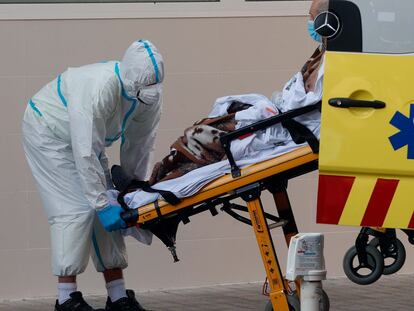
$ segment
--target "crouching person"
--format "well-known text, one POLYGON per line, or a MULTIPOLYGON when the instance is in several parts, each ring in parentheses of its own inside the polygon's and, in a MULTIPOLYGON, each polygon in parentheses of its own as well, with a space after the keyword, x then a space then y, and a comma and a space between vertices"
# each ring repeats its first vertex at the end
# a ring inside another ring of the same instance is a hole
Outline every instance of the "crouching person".
POLYGON ((50 225, 53 275, 58 277, 58 297, 54 311, 93 311, 77 289, 76 276, 85 271, 90 254, 97 271, 103 273, 108 293, 106 311, 145 311, 135 298, 134 292, 125 288, 122 270, 127 267, 127 257, 124 241, 119 229, 127 226, 121 218, 121 207, 108 204, 106 192, 112 186, 105 149, 117 140, 121 140, 121 166, 135 178, 145 179, 150 153, 153 147, 161 109, 161 87, 164 76, 162 56, 150 41, 142 40, 133 43, 127 50, 121 62, 115 61, 93 64, 67 70, 45 86, 31 98, 23 119, 23 143, 26 156, 38 188, 50 225))

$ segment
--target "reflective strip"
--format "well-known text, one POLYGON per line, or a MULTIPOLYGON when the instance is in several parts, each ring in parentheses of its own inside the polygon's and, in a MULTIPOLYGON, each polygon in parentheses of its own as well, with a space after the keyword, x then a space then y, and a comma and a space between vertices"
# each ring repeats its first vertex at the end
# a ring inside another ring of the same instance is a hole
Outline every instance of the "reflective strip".
MULTIPOLYGON (((125 141, 125 137, 124 135, 125 133, 125 129, 128 118, 129 118, 137 106, 137 101, 136 99, 129 96, 128 95, 125 90, 123 84, 120 74, 119 70, 119 66, 117 62, 115 65, 115 72, 120 82, 121 86, 121 92, 123 97, 127 100, 131 102, 131 106, 124 118, 122 123, 121 134, 121 148, 125 141)), ((119 137, 115 139, 116 141, 119 137)))
POLYGON ((153 65, 156 77, 156 83, 158 83, 160 82, 159 73, 159 68, 152 50, 149 45, 147 41, 143 40, 139 40, 138 42, 142 43, 147 51, 149 55, 153 65))
POLYGON ((122 127, 121 142, 121 148, 124 143, 125 141, 125 130, 126 124, 128 119, 135 109, 137 105, 137 104, 136 100, 132 105, 128 112, 127 112, 123 121, 122 127))
POLYGON ((40 111, 36 106, 34 102, 31 100, 29 102, 30 107, 35 111, 35 113, 42 117, 42 113, 40 111))
POLYGON ((342 214, 356 178, 351 176, 343 176, 325 175, 321 174, 319 177, 319 185, 317 217, 317 222, 327 224, 338 224, 342 214))
POLYGON ((105 138, 105 142, 110 143, 112 143, 116 141, 121 137, 122 133, 118 133, 120 134, 116 134, 118 135, 112 138, 105 138))
POLYGON ((378 178, 372 193, 362 221, 360 226, 370 226, 370 224, 378 224, 383 225, 384 221, 386 217, 399 183, 399 180, 393 179, 386 179, 378 178))
POLYGON ((57 91, 60 98, 64 106, 67 107, 67 102, 61 91, 61 75, 59 75, 57 79, 57 91))
POLYGON ((92 240, 95 251, 97 257, 99 262, 103 268, 103 270, 107 270, 103 262, 101 254, 99 248, 95 233, 95 232, 93 229, 92 236, 92 240))
POLYGON ((127 100, 132 102, 133 100, 135 103, 136 99, 134 98, 129 96, 125 90, 122 79, 121 78, 119 68, 119 64, 117 63, 115 63, 115 72, 120 82, 121 86, 121 93, 123 97, 127 100))

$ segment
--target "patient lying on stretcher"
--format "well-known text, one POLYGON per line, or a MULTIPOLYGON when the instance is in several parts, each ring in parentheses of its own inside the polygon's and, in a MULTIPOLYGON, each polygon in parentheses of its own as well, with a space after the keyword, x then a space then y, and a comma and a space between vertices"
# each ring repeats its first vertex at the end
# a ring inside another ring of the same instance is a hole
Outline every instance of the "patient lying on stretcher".
POLYGON ((220 141, 220 136, 235 130, 236 126, 235 114, 253 106, 237 101, 233 101, 228 107, 224 116, 213 118, 202 119, 184 131, 184 135, 180 137, 171 145, 170 152, 161 162, 156 163, 151 175, 149 182, 150 186, 158 182, 176 178, 200 167, 220 161, 225 158, 225 153, 220 141))
MULTIPOLYGON (((216 100, 208 117, 196 123, 184 131, 184 135, 180 137, 172 144, 168 155, 154 166, 149 182, 154 189, 171 191, 179 198, 191 196, 209 182, 229 172, 230 167, 218 138, 223 134, 290 110, 314 104, 320 101, 322 97, 323 67, 322 57, 323 51, 317 50, 301 71, 295 74, 286 84, 281 92, 275 93, 271 100, 260 94, 250 94, 222 97, 216 100)), ((243 167, 266 160, 290 151, 299 147, 292 140, 288 130, 279 123, 262 131, 256 132, 246 137, 233 141, 231 145, 231 152, 238 165, 243 167)), ((150 193, 139 190, 125 195, 125 202, 131 208, 136 208, 154 201, 159 197, 159 193, 150 193)), ((320 116, 319 110, 300 116, 294 119, 308 128, 315 136, 319 138, 320 116)))
MULTIPOLYGON (((208 183, 230 172, 230 166, 219 140, 221 135, 281 113, 314 104, 321 101, 324 70, 323 61, 323 51, 317 50, 301 71, 295 74, 286 84, 281 92, 275 92, 270 100, 265 96, 257 94, 249 94, 224 97, 217 99, 208 117, 196 123, 184 131, 184 135, 180 137, 171 145, 170 152, 163 159, 154 166, 149 182, 153 189, 164 190, 174 193, 176 197, 181 198, 192 196, 208 183)), ((244 167, 270 159, 298 148, 297 144, 293 142, 288 130, 279 123, 262 131, 256 132, 246 137, 233 141, 231 145, 231 152, 239 167, 244 167)), ((155 201, 160 197, 160 193, 144 191, 138 189, 124 195, 123 200, 128 207, 134 209, 155 201)), ((314 111, 294 119, 308 128, 319 139, 320 117, 320 111, 314 111)), ((131 235, 146 244, 151 244, 151 234, 137 228, 129 228, 123 234, 131 235)), ((117 202, 118 191, 109 191, 108 196, 111 201, 117 202)))
MULTIPOLYGON (((184 135, 180 137, 171 145, 170 152, 164 159, 156 164, 153 170, 149 181, 150 185, 179 177, 197 168, 224 160, 226 158, 224 150, 220 142, 220 136, 233 131, 237 128, 247 125, 289 110, 301 107, 317 102, 321 95, 321 86, 323 70, 319 73, 323 52, 318 49, 304 66, 301 72, 297 74, 287 83, 282 92, 274 94, 272 103, 259 95, 253 95, 229 96, 218 99, 209 117, 196 122, 184 131, 184 135)), ((252 146, 256 151, 270 147, 276 144, 282 144, 290 138, 286 130, 279 126, 266 133, 265 144, 252 146)), ((300 122, 306 126, 310 126, 313 132, 319 128, 319 116, 317 113, 300 122)), ((236 156, 236 161, 241 157, 236 156)), ((241 154, 242 157, 249 154, 241 154)))

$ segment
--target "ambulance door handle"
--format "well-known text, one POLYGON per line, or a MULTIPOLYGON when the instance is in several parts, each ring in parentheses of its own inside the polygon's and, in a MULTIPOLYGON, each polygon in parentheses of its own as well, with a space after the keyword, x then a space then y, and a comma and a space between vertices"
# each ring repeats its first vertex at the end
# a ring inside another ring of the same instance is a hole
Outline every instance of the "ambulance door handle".
POLYGON ((386 105, 384 102, 376 100, 371 101, 363 100, 356 100, 348 98, 333 98, 329 100, 329 105, 339 108, 367 108, 382 109, 386 107, 386 105))

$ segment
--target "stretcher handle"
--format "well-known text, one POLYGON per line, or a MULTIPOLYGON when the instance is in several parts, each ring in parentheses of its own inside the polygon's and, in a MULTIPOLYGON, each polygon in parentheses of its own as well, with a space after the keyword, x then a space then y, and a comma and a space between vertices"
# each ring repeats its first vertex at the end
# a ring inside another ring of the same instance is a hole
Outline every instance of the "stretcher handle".
POLYGON ((138 209, 130 209, 126 211, 121 213, 121 219, 126 223, 128 227, 132 227, 136 225, 138 221, 139 216, 138 211, 138 209))
POLYGON ((358 100, 347 98, 333 98, 329 100, 329 105, 333 107, 342 108, 365 108, 382 109, 386 107, 386 105, 384 102, 376 100, 371 101, 365 100, 358 100))
POLYGON ((317 110, 321 110, 321 101, 314 104, 285 112, 261 121, 257 122, 234 131, 224 135, 220 137, 220 141, 223 147, 231 167, 231 171, 233 178, 241 177, 241 172, 239 167, 237 165, 231 152, 231 142, 234 140, 261 130, 268 128, 277 124, 311 112, 317 110))

